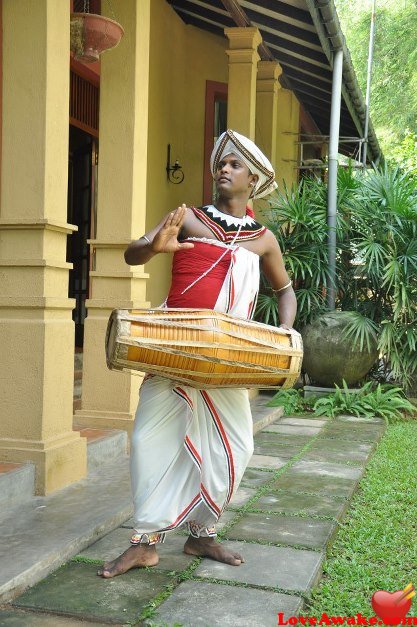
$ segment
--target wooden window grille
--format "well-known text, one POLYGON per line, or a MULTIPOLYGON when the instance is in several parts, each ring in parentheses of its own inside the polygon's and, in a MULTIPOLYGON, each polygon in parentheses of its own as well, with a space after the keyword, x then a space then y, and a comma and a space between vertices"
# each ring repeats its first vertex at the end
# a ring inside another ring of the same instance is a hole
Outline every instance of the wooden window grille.
POLYGON ((78 74, 71 69, 70 76, 70 124, 77 127, 98 138, 99 130, 99 87, 78 74))

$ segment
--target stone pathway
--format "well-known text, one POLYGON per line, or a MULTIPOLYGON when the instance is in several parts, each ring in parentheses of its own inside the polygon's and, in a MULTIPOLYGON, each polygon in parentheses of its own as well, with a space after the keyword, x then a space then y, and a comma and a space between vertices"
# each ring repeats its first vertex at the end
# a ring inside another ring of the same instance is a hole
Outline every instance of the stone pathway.
POLYGON ((112 580, 104 580, 96 576, 97 565, 116 556, 127 547, 132 521, 128 521, 82 552, 41 582, 24 593, 0 613, 0 625, 69 626, 82 623, 129 625, 135 624, 171 627, 219 626, 272 627, 277 624, 277 612, 292 616, 302 609, 303 601, 320 579, 322 562, 327 548, 332 542, 369 458, 386 428, 382 420, 344 417, 335 420, 291 417, 285 417, 256 434, 254 455, 241 484, 219 526, 221 540, 244 554, 245 562, 238 568, 183 554, 184 532, 175 532, 160 548, 161 559, 157 568, 133 571, 112 580))

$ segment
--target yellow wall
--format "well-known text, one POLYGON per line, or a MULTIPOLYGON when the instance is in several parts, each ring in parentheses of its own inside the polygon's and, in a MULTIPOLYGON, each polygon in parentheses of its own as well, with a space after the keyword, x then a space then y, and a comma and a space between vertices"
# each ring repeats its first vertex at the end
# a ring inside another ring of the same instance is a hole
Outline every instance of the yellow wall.
MULTIPOLYGON (((205 98, 206 80, 228 83, 227 39, 185 24, 165 0, 152 0, 151 9, 148 154, 146 230, 150 230, 169 212, 184 202, 189 206, 202 204, 204 144, 205 98), (167 181, 166 172, 167 143, 171 143, 171 163, 178 159, 186 176, 182 184, 176 185, 167 181)), ((298 132, 299 120, 299 103, 290 91, 279 89, 278 101, 276 165, 278 181, 281 189, 283 177, 290 185, 298 179, 294 163, 282 159, 296 159, 297 151, 295 135, 285 135, 284 131, 298 132)), ((147 298, 153 307, 161 304, 167 295, 170 283, 172 255, 158 255, 147 264, 145 270, 151 274, 147 286, 147 298)))
MULTIPOLYGON (((182 203, 198 205, 202 204, 205 101, 206 80, 228 82, 228 61, 225 51, 227 44, 226 39, 185 24, 164 0, 153 0, 151 4, 151 18, 149 106, 148 163, 146 229, 150 230, 170 211, 182 203), (166 172, 167 143, 171 143, 171 162, 178 158, 185 175, 183 183, 176 185, 167 181, 166 172)), ((150 273, 147 289, 147 298, 153 306, 161 305, 167 294, 170 285, 171 255, 158 255, 146 265, 146 271, 150 273)))

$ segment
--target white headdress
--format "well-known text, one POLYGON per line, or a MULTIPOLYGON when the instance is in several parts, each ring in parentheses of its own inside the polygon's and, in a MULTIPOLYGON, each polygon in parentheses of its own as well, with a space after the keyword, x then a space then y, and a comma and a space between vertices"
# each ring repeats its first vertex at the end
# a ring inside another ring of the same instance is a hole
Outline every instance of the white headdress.
POLYGON ((259 178, 255 186, 251 195, 252 198, 260 198, 269 194, 278 187, 275 181, 275 173, 270 162, 253 141, 242 135, 229 129, 222 134, 218 139, 213 149, 210 161, 211 172, 214 179, 219 163, 223 157, 231 153, 236 154, 247 166, 252 174, 257 174, 259 178))

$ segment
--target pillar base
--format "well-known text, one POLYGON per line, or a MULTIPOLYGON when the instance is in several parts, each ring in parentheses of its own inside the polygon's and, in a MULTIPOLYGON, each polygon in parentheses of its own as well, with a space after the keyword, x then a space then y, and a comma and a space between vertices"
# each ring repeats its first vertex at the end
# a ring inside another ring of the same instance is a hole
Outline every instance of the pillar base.
POLYGON ((74 426, 84 428, 111 429, 123 430, 127 432, 130 438, 133 429, 133 425, 135 416, 135 412, 110 412, 95 410, 81 410, 76 411, 74 415, 74 426))
POLYGON ((86 438, 81 438, 78 432, 71 432, 52 440, 44 441, 15 440, 4 438, 0 440, 0 460, 5 461, 11 461, 19 463, 30 461, 36 465, 35 495, 45 496, 56 490, 63 488, 86 477, 87 473, 87 453, 86 438))

